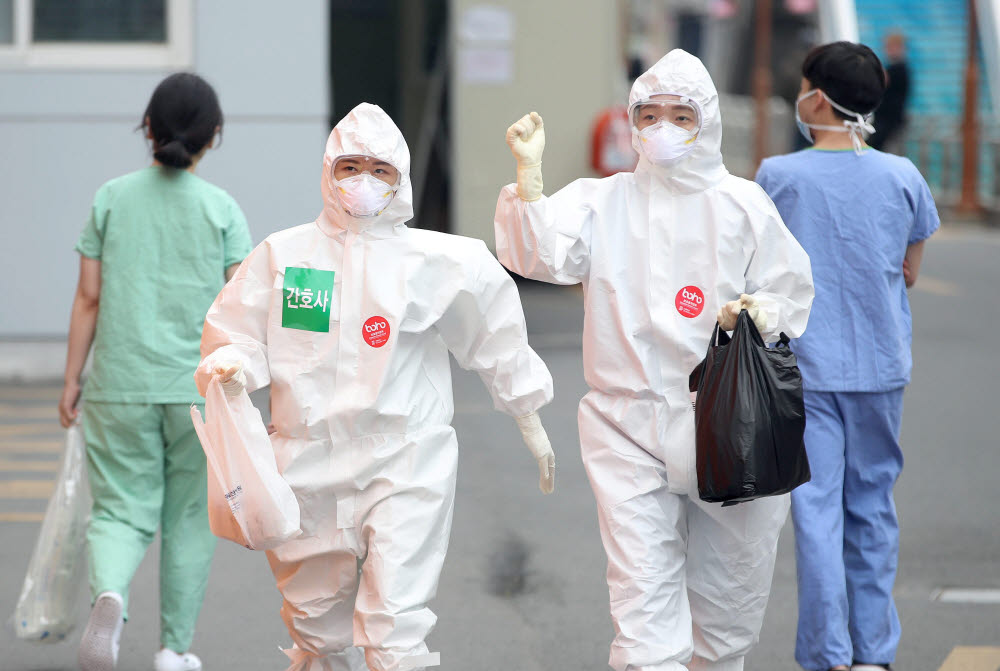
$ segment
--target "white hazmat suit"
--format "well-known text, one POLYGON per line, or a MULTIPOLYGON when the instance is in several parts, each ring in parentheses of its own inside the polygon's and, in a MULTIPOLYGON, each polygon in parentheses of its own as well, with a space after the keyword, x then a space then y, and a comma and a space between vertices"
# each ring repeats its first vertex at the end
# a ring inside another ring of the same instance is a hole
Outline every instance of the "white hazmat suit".
POLYGON ((315 222, 273 234, 253 251, 213 304, 206 318, 197 382, 203 391, 219 364, 241 363, 249 391, 270 385, 276 463, 300 502, 303 536, 267 553, 284 601, 281 612, 296 646, 286 651, 293 671, 404 670, 437 665, 439 655, 429 653, 424 641, 437 619, 426 606, 436 590, 451 527, 457 460, 449 350, 464 368, 479 372, 497 408, 517 418, 529 416, 553 397, 550 372, 529 346, 516 286, 482 241, 405 227, 413 213, 408 150, 400 131, 379 107, 362 103, 338 124, 327 141, 322 181, 325 208, 315 222), (330 179, 334 162, 343 155, 366 155, 392 164, 401 176, 392 202, 377 216, 356 219, 345 211, 330 179))
MULTIPOLYGON (((804 331, 813 295, 809 259, 784 226, 771 201, 756 184, 728 174, 721 158, 721 124, 717 91, 699 59, 675 49, 634 82, 630 104, 663 93, 691 99, 700 109, 701 126, 692 148, 680 158, 660 165, 650 162, 634 130, 633 143, 641 155, 637 170, 601 179, 578 179, 551 196, 527 202, 512 183, 501 191, 494 219, 500 262, 523 276, 560 284, 582 283, 585 295, 584 366, 589 389, 578 410, 582 455, 597 502, 602 539, 607 553, 611 612, 616 631, 609 662, 616 671, 739 670, 759 633, 768 596, 778 536, 789 507, 788 495, 728 507, 700 501, 697 490, 694 417, 688 375, 704 356, 721 306, 748 293, 756 300, 765 339, 774 341, 782 331, 794 338, 804 331)), ((540 166, 540 152, 529 161, 513 141, 522 193, 533 193, 532 166, 540 166)))

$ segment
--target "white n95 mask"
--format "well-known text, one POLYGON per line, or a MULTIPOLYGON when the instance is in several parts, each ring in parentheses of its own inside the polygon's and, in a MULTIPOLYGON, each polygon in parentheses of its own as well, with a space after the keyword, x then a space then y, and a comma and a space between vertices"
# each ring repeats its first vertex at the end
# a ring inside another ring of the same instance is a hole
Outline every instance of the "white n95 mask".
POLYGON ((382 213, 393 199, 396 190, 396 186, 391 186, 369 174, 365 173, 340 180, 334 180, 335 191, 344 210, 353 217, 360 218, 373 217, 382 213))
POLYGON ((693 149, 698 136, 697 132, 687 130, 668 122, 661 121, 638 132, 640 146, 643 153, 649 161, 657 165, 664 166, 670 165, 683 157, 693 149))

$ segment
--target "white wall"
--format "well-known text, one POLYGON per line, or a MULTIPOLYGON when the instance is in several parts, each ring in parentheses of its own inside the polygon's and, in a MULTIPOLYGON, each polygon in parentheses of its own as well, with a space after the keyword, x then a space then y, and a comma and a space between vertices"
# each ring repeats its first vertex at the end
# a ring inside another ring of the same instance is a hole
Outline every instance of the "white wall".
MULTIPOLYGON (((0 359, 4 341, 65 337, 78 268, 78 255, 72 250, 85 219, 95 190, 106 180, 148 165, 151 159, 141 134, 133 131, 155 86, 169 71, 23 69, 0 69, 0 267, 4 272, 0 296, 0 359)), ((223 145, 205 157, 197 173, 230 192, 246 212, 255 243, 274 231, 313 220, 321 207, 320 178, 329 107, 327 2, 319 0, 277 4, 261 0, 205 0, 194 3, 194 71, 207 79, 218 92, 226 119, 223 145)))
POLYGON ((543 161, 545 193, 549 195, 574 179, 593 175, 589 167, 591 125, 599 111, 612 103, 626 104, 628 92, 619 42, 620 28, 615 3, 605 0, 451 0, 450 15, 453 36, 462 24, 464 10, 486 4, 509 10, 513 18, 513 39, 509 46, 513 53, 513 78, 507 83, 470 83, 462 79, 462 49, 470 45, 457 36, 452 39, 451 102, 453 162, 451 188, 452 192, 452 232, 481 238, 494 247, 493 217, 500 188, 516 180, 514 160, 503 138, 507 127, 528 111, 538 111, 545 119, 546 146, 543 161))

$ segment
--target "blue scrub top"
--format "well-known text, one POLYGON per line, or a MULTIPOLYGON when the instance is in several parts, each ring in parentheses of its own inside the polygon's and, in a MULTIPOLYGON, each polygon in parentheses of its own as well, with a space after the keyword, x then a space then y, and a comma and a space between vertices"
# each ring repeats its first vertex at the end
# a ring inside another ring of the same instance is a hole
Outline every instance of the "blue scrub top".
POLYGON ((816 294, 805 333, 793 343, 806 390, 844 392, 883 392, 903 387, 910 381, 912 328, 909 303, 901 266, 908 246, 931 236, 941 223, 926 181, 908 159, 869 148, 862 153, 809 149, 764 160, 755 179, 774 202, 789 230, 810 256, 816 294))

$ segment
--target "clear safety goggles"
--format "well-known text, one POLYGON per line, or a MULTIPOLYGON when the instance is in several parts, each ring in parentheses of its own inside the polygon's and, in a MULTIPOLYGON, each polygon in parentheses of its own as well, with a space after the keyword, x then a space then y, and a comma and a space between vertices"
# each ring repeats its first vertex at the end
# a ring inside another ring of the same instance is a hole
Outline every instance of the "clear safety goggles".
POLYGON ((397 187, 400 182, 401 172, 390 163, 368 155, 355 154, 353 155, 342 155, 335 160, 331 167, 331 175, 335 183, 360 175, 367 174, 379 180, 392 187, 397 187))
POLYGON ((700 109, 696 102, 687 97, 674 94, 658 94, 646 99, 635 102, 629 107, 629 114, 630 122, 634 128, 640 132, 659 123, 668 123, 697 135, 701 128, 702 120, 700 109))

